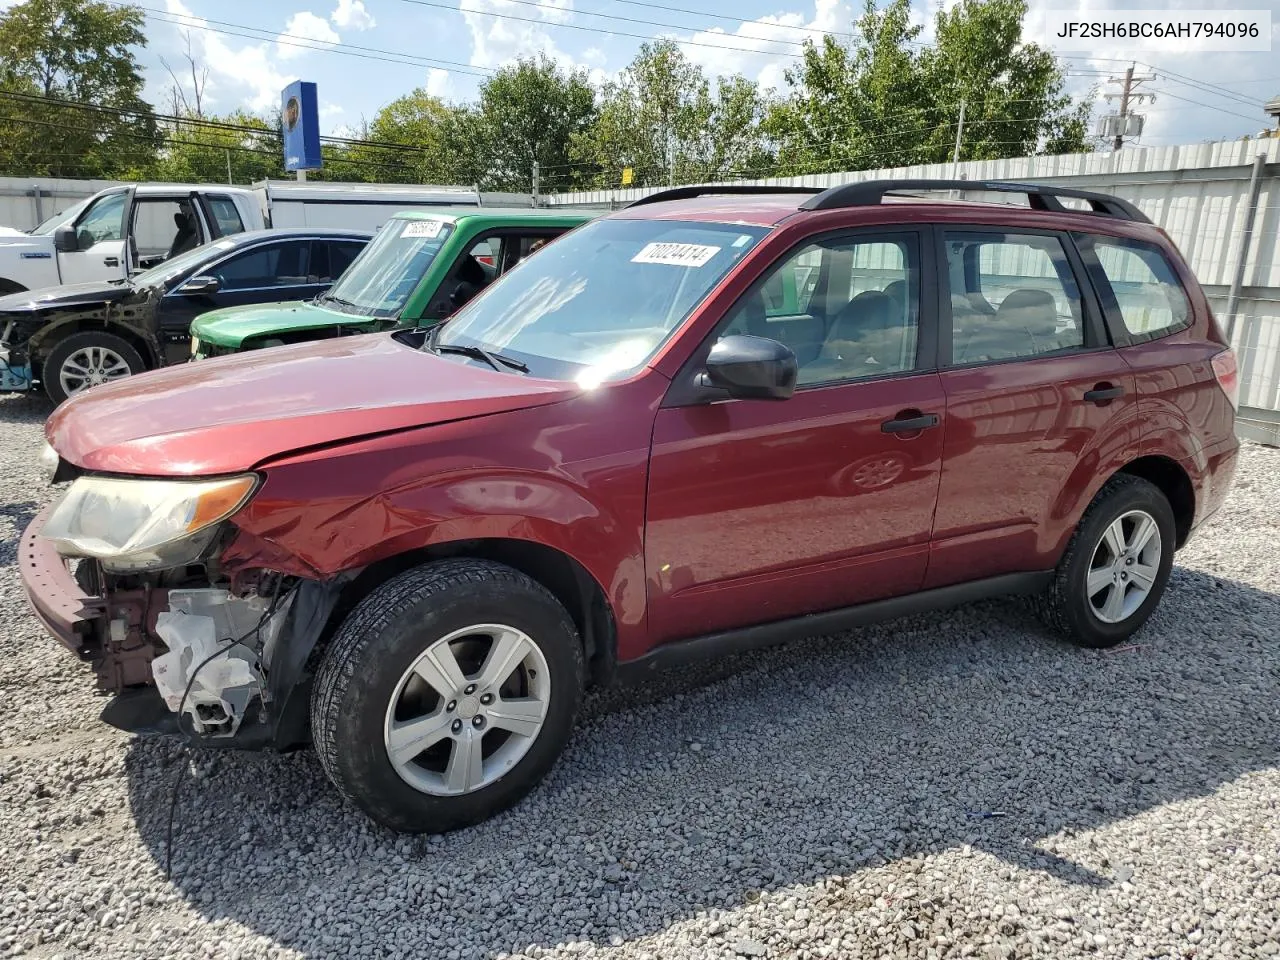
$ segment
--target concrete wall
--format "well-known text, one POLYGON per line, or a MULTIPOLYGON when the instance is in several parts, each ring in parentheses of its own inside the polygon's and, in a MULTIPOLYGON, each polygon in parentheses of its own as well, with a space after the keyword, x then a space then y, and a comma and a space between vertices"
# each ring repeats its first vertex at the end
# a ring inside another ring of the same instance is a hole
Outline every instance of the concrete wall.
MULTIPOLYGON (((1119 153, 1079 154, 884 168, 875 170, 746 181, 759 184, 825 187, 871 179, 914 178, 1033 181, 1103 191, 1130 200, 1169 233, 1205 288, 1221 320, 1225 318, 1226 298, 1237 266, 1247 210, 1248 185, 1254 158, 1261 153, 1267 160, 1233 336, 1242 368, 1241 403, 1247 418, 1280 423, 1280 139, 1123 150, 1119 153)), ((545 198, 548 204, 616 208, 663 187, 565 193, 545 198)))

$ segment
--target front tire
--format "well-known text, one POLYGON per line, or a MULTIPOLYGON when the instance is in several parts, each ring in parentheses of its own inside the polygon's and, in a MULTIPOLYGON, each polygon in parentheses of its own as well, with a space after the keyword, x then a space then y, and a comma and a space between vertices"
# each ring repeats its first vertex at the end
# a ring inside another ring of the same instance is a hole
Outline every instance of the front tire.
POLYGON ((418 566, 382 584, 357 605, 337 632, 319 667, 311 707, 312 736, 320 763, 339 793, 381 824, 397 831, 439 833, 481 822, 522 800, 547 774, 569 740, 583 685, 583 654, 579 637, 565 610, 543 586, 513 568, 478 559, 451 559, 418 566))
POLYGON ((1037 604, 1044 621, 1078 645, 1098 649, 1115 646, 1131 637, 1155 611, 1170 576, 1176 542, 1175 516, 1166 497, 1156 486, 1138 477, 1121 473, 1110 480, 1100 491, 1083 516, 1055 572, 1052 582, 1037 604))
POLYGON ((143 372, 146 368, 143 358, 134 347, 121 337, 101 331, 84 331, 65 337, 53 347, 43 365, 41 376, 46 393, 55 405, 97 384, 108 382, 143 372))

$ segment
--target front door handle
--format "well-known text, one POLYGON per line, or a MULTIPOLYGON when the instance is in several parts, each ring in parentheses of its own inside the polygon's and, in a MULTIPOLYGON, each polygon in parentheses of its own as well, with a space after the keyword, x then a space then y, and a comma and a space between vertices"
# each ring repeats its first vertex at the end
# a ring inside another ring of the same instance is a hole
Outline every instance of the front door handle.
POLYGON ((1094 389, 1087 391, 1084 395, 1085 401, 1101 405, 1118 398, 1124 394, 1124 387, 1101 383, 1096 385, 1094 389))
POLYGON ((105 257, 103 261, 104 265, 108 267, 117 267, 120 265, 120 261, 118 257, 111 256, 109 257, 105 257))
POLYGON ((939 422, 938 414, 923 414, 916 411, 903 411, 898 418, 883 422, 881 426, 882 432, 891 433, 903 433, 919 431, 937 426, 939 422), (913 414, 907 417, 902 414, 913 414))

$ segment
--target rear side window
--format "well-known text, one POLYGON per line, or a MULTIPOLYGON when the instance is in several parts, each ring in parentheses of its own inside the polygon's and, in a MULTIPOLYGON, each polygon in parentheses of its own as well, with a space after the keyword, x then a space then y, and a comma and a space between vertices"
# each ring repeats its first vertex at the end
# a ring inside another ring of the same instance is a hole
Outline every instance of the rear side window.
POLYGON ((953 364, 969 364, 1031 357, 1084 347, 1085 343, 1083 305, 1061 238, 1050 235, 986 232, 946 232, 945 243, 951 296, 953 364))
POLYGON ((1145 242, 1095 235, 1087 238, 1081 249, 1092 249, 1108 289, 1101 292, 1130 335, 1142 339, 1173 332, 1188 325, 1190 321, 1190 305, 1186 294, 1172 266, 1159 248, 1145 242))
POLYGON ((221 235, 235 234, 244 231, 243 223, 238 210, 234 202, 230 197, 222 196, 212 196, 207 199, 209 209, 218 225, 221 235))
POLYGON ((242 291, 284 286, 298 286, 307 284, 310 255, 310 243, 305 241, 291 241, 262 246, 226 261, 210 272, 220 280, 222 291, 242 291))

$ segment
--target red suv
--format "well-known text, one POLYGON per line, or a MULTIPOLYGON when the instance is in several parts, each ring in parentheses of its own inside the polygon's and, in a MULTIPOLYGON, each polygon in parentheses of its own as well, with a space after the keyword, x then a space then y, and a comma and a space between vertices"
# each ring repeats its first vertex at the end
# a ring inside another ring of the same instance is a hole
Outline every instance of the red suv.
POLYGON ((130 731, 175 731, 207 745, 286 748, 312 742, 332 783, 377 821, 403 831, 440 831, 479 821, 516 802, 546 774, 568 739, 585 682, 996 595, 1029 594, 1057 630, 1089 648, 1123 642, 1150 616, 1167 584, 1174 553, 1225 500, 1235 470, 1236 363, 1196 281, 1166 235, 1130 204, 1110 196, 1028 184, 874 180, 825 189, 694 187, 664 191, 561 236, 439 326, 271 349, 163 370, 98 387, 58 408, 48 423, 47 469, 68 490, 26 530, 20 558, 32 608, 55 636, 93 666, 101 688, 116 695, 103 718, 130 731), (1018 204, 920 196, 941 190, 1025 198, 1018 204))

